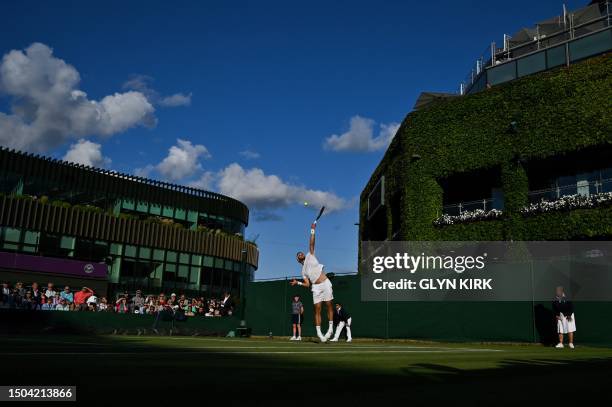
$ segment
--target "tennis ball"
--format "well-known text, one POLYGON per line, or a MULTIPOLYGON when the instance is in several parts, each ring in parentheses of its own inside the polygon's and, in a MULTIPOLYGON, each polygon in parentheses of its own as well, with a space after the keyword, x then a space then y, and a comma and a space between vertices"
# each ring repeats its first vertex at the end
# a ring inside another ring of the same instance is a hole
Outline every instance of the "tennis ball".
POLYGON ((304 206, 308 206, 308 202, 304 202, 304 206))

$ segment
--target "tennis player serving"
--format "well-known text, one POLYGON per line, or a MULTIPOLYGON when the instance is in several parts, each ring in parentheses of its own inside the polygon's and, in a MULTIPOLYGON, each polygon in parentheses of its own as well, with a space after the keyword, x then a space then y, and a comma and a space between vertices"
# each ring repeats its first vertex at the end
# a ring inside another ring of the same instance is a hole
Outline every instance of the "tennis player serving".
POLYGON ((334 315, 332 302, 333 298, 333 293, 331 281, 328 278, 323 270, 324 265, 321 265, 315 256, 315 231, 317 223, 316 220, 311 226, 309 245, 309 251, 306 255, 302 252, 298 252, 296 256, 297 260, 302 266, 302 273, 303 281, 293 280, 289 283, 293 286, 297 285, 306 287, 311 289, 313 295, 314 311, 314 319, 316 327, 316 332, 321 342, 325 342, 330 338, 333 333, 333 319, 334 315), (324 336, 321 331, 321 314, 322 302, 326 305, 329 327, 327 332, 324 336))

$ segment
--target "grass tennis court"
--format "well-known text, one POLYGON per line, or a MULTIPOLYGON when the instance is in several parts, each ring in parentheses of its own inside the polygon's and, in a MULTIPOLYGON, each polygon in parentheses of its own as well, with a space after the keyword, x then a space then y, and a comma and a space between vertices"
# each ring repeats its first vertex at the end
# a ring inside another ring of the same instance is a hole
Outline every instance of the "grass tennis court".
POLYGON ((549 348, 535 345, 464 344, 360 340, 350 343, 291 342, 285 339, 252 338, 162 337, 127 336, 38 336, 1 336, 2 383, 20 385, 45 384, 78 385, 78 401, 93 400, 111 403, 127 400, 177 400, 192 396, 203 403, 224 395, 227 404, 247 404, 254 399, 265 400, 270 404, 293 399, 295 404, 311 404, 315 402, 341 402, 349 396, 364 401, 378 402, 401 399, 418 403, 461 400, 473 403, 504 405, 515 403, 519 400, 546 400, 561 397, 583 401, 602 397, 596 390, 611 383, 612 348, 578 347, 574 350, 549 348), (52 375, 41 374, 44 366, 51 367, 52 375))

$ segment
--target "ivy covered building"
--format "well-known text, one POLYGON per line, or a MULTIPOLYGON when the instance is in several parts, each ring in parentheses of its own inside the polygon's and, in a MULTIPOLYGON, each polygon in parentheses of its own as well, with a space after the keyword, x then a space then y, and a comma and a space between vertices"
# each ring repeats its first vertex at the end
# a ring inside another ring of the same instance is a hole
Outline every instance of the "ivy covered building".
POLYGON ((64 284, 77 286, 86 285, 101 293, 141 289, 147 293, 178 292, 194 295, 219 295, 226 290, 238 294, 245 282, 251 279, 258 263, 258 248, 244 239, 245 228, 248 224, 249 210, 243 203, 223 195, 197 189, 84 166, 1 148, 0 153, 0 280, 64 284))
POLYGON ((612 32, 610 3, 595 1, 584 9, 549 20, 549 25, 540 24, 533 30, 534 36, 524 35, 505 39, 503 49, 492 48, 492 57, 472 73, 471 81, 459 95, 422 94, 412 112, 407 115, 382 160, 372 175, 360 197, 360 241, 407 240, 588 240, 612 238, 612 58, 612 32), (551 23, 559 33, 542 35, 544 28, 552 30, 551 23))

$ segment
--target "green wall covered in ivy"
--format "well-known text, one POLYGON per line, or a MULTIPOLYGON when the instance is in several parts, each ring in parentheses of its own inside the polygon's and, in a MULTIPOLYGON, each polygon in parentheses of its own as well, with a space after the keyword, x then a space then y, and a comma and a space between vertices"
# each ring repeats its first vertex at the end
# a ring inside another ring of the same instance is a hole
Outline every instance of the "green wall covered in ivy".
POLYGON ((528 184, 525 166, 530 162, 600 146, 611 147, 612 140, 612 56, 603 55, 571 66, 530 76, 471 95, 439 101, 423 109, 408 114, 385 155, 361 194, 360 207, 360 238, 367 234, 367 196, 375 184, 384 174, 386 203, 394 195, 399 195, 401 208, 400 225, 393 225, 390 206, 386 205, 388 224, 387 236, 392 237, 392 229, 399 230, 394 240, 562 240, 612 236, 612 207, 557 212, 525 217, 518 212, 527 202, 528 184), (499 167, 504 195, 504 215, 499 219, 437 227, 432 223, 442 212, 442 189, 438 181, 454 174, 499 167), (421 159, 412 159, 417 154, 421 159))

